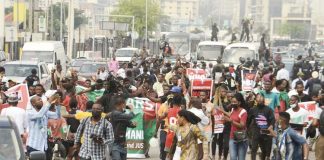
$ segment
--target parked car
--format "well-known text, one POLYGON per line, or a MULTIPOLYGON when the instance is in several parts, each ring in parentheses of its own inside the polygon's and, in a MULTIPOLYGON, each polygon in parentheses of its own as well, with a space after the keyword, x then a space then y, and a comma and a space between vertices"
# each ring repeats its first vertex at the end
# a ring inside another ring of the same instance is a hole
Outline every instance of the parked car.
POLYGON ((82 59, 84 58, 80 59, 79 58, 77 59, 73 59, 68 66, 68 70, 71 70, 72 69, 76 71, 79 71, 81 66, 82 66, 83 63, 87 62, 91 62, 91 60, 87 59, 82 59))
POLYGON ((106 62, 86 62, 81 65, 81 66, 78 74, 80 78, 84 80, 86 79, 90 79, 91 77, 96 75, 97 73, 98 68, 105 67, 105 70, 108 71, 108 67, 106 62))
POLYGON ((46 90, 50 89, 51 85, 51 77, 50 72, 45 62, 33 61, 10 61, 12 62, 7 62, 4 66, 4 67, 6 71, 6 77, 8 80, 12 80, 18 83, 23 83, 27 76, 31 75, 31 71, 32 69, 36 69, 37 70, 37 74, 40 79, 40 84, 42 84, 46 90))
POLYGON ((116 56, 116 60, 120 63, 120 65, 124 63, 129 63, 134 56, 138 56, 139 54, 139 49, 137 48, 119 48, 121 49, 117 49, 114 55, 116 56))
MULTIPOLYGON (((9 117, 4 116, 0 116, 0 160, 25 160, 26 158, 23 146, 23 143, 17 127, 14 121, 14 120, 9 117)), ((29 159, 32 160, 43 160, 46 156, 45 157, 45 152, 41 152, 37 151, 38 152, 32 152, 29 159)))

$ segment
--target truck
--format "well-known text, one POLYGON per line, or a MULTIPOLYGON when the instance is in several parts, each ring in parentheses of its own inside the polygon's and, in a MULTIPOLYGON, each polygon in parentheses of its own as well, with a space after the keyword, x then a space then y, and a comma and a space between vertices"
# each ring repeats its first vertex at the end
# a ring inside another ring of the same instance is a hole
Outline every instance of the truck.
POLYGON ((48 65, 49 70, 50 70, 54 69, 56 64, 59 63, 62 65, 62 72, 66 74, 67 62, 67 57, 65 53, 64 47, 62 42, 58 41, 40 41, 36 42, 28 42, 24 44, 22 51, 21 60, 28 61, 32 61, 36 60, 44 62, 48 65))

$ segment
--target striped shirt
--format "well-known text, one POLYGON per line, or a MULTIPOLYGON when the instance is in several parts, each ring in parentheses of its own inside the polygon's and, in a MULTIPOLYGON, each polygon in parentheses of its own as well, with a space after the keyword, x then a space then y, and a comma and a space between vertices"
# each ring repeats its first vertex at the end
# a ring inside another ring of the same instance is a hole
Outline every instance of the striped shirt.
POLYGON ((75 143, 76 144, 80 144, 82 135, 84 139, 84 141, 80 149, 79 156, 82 158, 94 160, 101 160, 105 158, 105 155, 106 145, 110 145, 113 143, 114 139, 114 135, 113 128, 110 122, 104 118, 101 118, 96 124, 92 124, 91 119, 92 118, 86 118, 81 121, 76 134, 75 143), (99 144, 93 141, 92 138, 93 134, 94 135, 98 137, 103 138, 104 142, 103 144, 99 144))
POLYGON ((48 114, 48 111, 51 105, 47 102, 41 109, 40 111, 36 111, 34 108, 30 108, 32 109, 25 111, 27 112, 28 126, 28 135, 27 146, 40 151, 45 151, 47 148, 47 128, 48 120, 49 118, 53 119, 58 117, 56 116, 58 115, 48 114))

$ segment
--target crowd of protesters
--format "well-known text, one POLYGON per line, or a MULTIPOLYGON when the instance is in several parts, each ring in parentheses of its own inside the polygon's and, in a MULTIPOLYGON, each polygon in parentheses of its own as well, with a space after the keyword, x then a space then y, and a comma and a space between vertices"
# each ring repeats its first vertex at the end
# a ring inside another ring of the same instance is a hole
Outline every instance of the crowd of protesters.
MULTIPOLYGON (((183 160, 220 159, 243 160, 250 154, 252 160, 257 159, 260 147, 261 153, 259 157, 264 160, 272 158, 276 160, 284 159, 303 160, 308 159, 309 151, 315 149, 316 159, 320 160, 324 159, 324 142, 324 113, 321 108, 324 104, 324 97, 323 82, 319 78, 320 71, 300 56, 291 73, 286 68, 280 57, 270 57, 268 61, 259 61, 241 57, 239 66, 230 65, 226 67, 219 58, 216 65, 204 63, 190 62, 178 58, 174 64, 164 59, 156 58, 144 54, 138 57, 134 57, 131 62, 121 64, 113 58, 107 65, 107 69, 102 68, 90 79, 81 82, 76 71, 71 70, 64 76, 60 65, 56 65, 56 70, 52 70, 52 89, 46 91, 39 81, 34 70, 24 81, 28 86, 30 98, 25 110, 17 107, 19 99, 18 95, 5 95, 3 87, 1 95, 2 104, 9 103, 10 106, 1 110, 1 115, 10 116, 15 120, 22 138, 25 143, 27 156, 33 151, 44 151, 48 160, 57 154, 67 159, 100 160, 106 158, 107 154, 114 160, 126 159, 127 153, 125 136, 127 127, 134 128, 137 124, 131 121, 135 115, 132 106, 126 106, 126 99, 133 97, 142 97, 161 104, 157 111, 156 137, 160 138, 160 159, 179 159, 183 160), (190 96, 190 81, 186 72, 186 68, 197 68, 205 70, 207 77, 214 80, 212 93, 201 91, 198 96, 190 96), (252 90, 242 92, 242 77, 241 73, 242 69, 257 70, 256 82, 252 90), (84 97, 85 93, 103 89, 103 95, 90 102, 84 97), (316 106, 315 111, 311 113, 299 106, 300 102, 314 101, 316 106), (79 85, 87 88, 77 93, 75 88, 79 85), (215 129, 221 125, 222 131, 215 133, 215 129), (55 152, 54 146, 58 146, 59 153, 55 152), (218 123, 220 116, 223 124, 218 123), (211 94, 211 100, 207 94, 211 94), (317 143, 313 145, 316 139, 317 143)), ((5 69, 0 66, 1 80, 5 77, 5 69)), ((146 145, 146 158, 150 157, 148 151, 150 146, 146 145)), ((11 88, 17 84, 10 84, 11 88)))

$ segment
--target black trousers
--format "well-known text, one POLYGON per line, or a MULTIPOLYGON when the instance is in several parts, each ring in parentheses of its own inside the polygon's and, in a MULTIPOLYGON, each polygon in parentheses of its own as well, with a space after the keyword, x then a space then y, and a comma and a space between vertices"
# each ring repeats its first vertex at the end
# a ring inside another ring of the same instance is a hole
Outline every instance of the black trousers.
POLYGON ((216 146, 218 143, 219 147, 219 152, 218 156, 221 157, 222 155, 226 158, 227 158, 229 151, 229 143, 230 133, 225 132, 223 133, 214 134, 212 141, 212 155, 215 156, 216 150, 216 146))
POLYGON ((160 158, 161 160, 165 160, 166 158, 167 153, 164 151, 165 147, 165 143, 167 134, 167 132, 163 130, 161 130, 160 133, 160 158))
POLYGON ((272 137, 267 135, 256 135, 258 136, 253 136, 252 139, 251 157, 251 160, 256 160, 256 158, 258 147, 260 147, 261 151, 261 160, 265 160, 267 157, 270 158, 272 146, 272 137))

